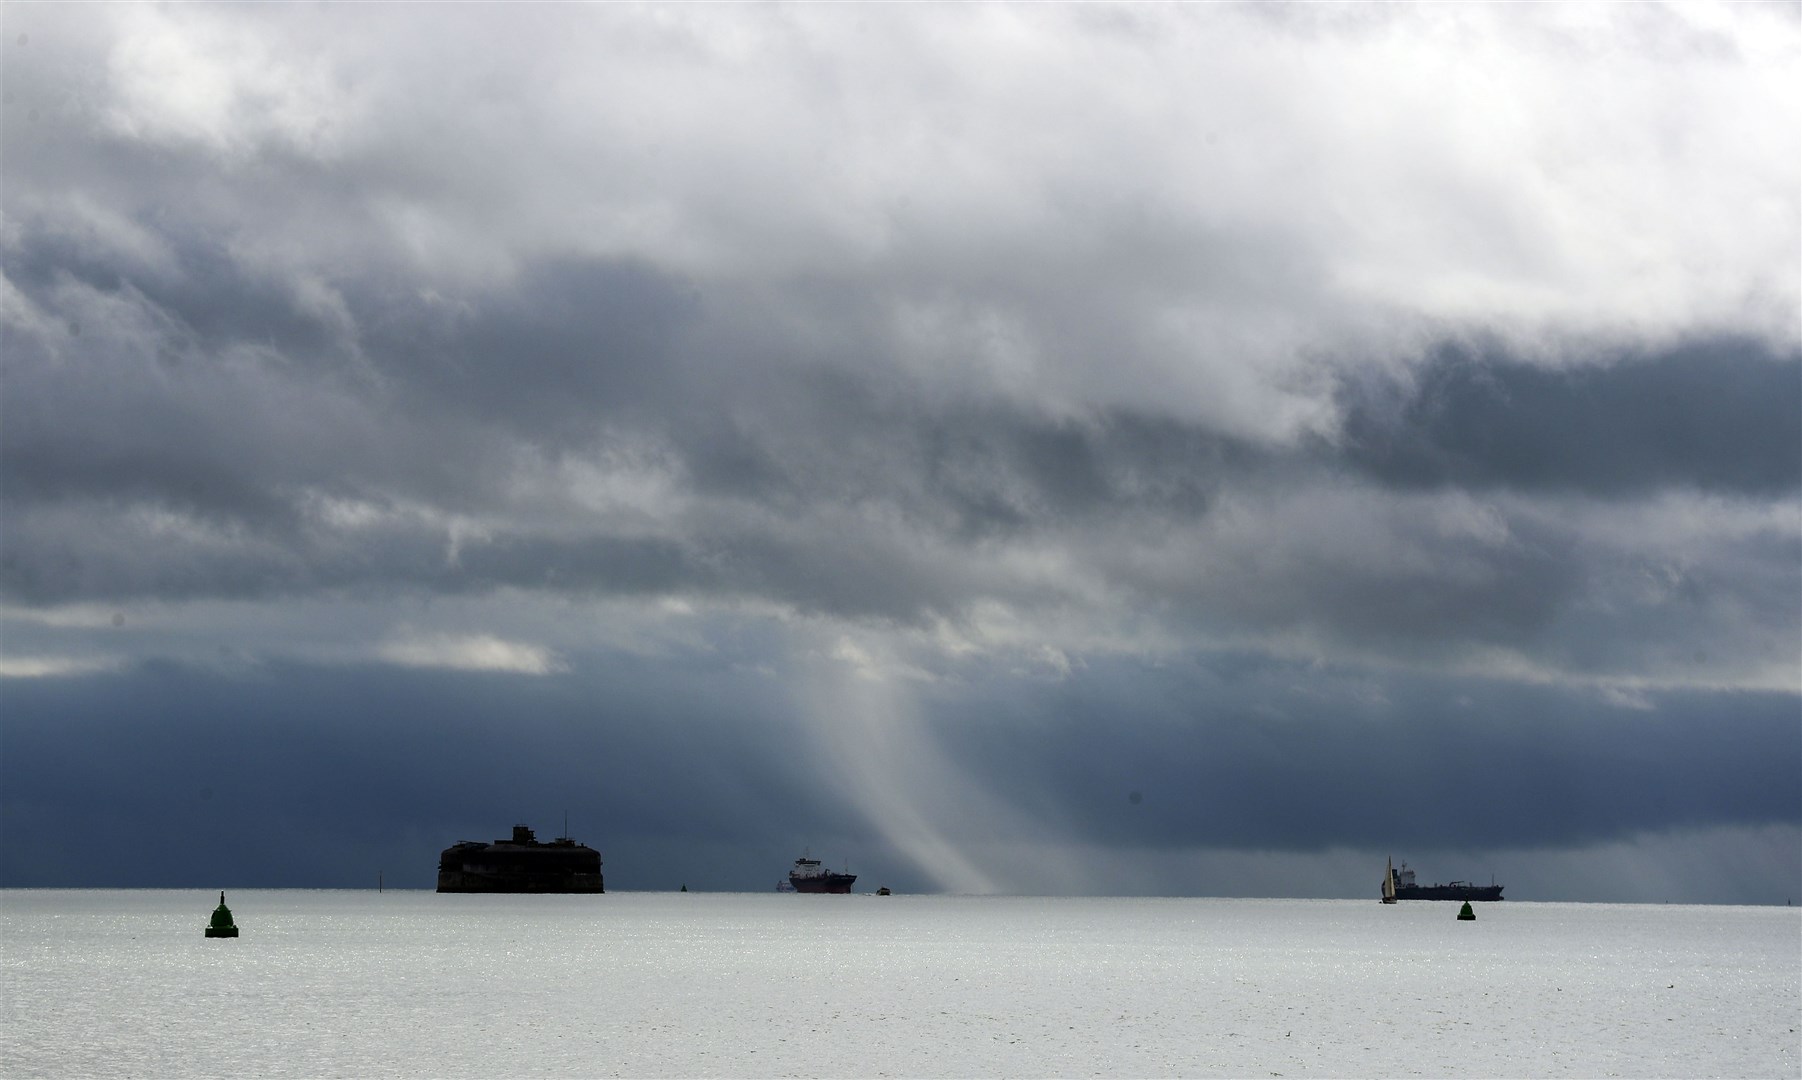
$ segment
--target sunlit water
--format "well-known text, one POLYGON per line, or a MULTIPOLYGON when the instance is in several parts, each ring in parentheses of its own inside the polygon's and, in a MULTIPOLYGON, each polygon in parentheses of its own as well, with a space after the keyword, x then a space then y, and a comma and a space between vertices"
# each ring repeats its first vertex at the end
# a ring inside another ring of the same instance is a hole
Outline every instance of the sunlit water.
POLYGON ((0 1076, 413 1076, 1344 1075, 1797 1076, 1802 1067, 1802 909, 1538 904, 1480 904, 1476 923, 1455 922, 1456 904, 1416 902, 1159 899, 1070 899, 618 893, 592 897, 468 897, 416 892, 248 891, 227 895, 243 936, 228 941, 201 935, 218 896, 200 891, 28 891, 0 892, 0 1076))

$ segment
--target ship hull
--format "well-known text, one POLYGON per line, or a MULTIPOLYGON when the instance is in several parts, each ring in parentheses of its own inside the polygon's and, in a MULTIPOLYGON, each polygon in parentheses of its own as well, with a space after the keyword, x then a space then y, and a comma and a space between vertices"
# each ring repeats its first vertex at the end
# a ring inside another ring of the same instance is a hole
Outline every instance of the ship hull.
POLYGON ((483 893, 596 894, 605 893, 601 874, 491 874, 440 870, 436 892, 445 893, 483 893))
POLYGON ((1398 900, 1471 901, 1483 902, 1502 900, 1503 886, 1478 886, 1455 883, 1450 885, 1416 886, 1401 886, 1396 888, 1394 897, 1398 900))
POLYGON ((830 873, 811 877, 801 877, 791 874, 790 882, 797 893, 824 894, 850 894, 852 884, 856 879, 856 875, 830 873))

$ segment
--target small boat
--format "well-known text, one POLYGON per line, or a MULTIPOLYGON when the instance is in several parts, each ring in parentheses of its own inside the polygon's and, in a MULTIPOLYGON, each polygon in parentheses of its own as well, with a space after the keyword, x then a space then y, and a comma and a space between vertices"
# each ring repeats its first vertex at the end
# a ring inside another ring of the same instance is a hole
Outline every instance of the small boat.
POLYGON ((1392 857, 1390 857, 1385 877, 1382 883, 1382 891, 1381 904, 1394 904, 1398 901, 1395 892, 1395 874, 1392 857))

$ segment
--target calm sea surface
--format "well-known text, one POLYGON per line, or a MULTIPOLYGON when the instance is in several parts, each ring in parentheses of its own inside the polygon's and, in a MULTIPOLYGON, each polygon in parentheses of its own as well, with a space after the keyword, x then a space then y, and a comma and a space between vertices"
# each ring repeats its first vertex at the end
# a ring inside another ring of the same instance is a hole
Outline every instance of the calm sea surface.
POLYGON ((1456 904, 1265 900, 980 898, 621 893, 584 897, 473 897, 402 891, 244 891, 227 895, 242 937, 210 941, 201 935, 218 895, 202 891, 14 891, 0 892, 0 1076, 1207 1076, 1481 1075, 1798 1077, 1802 1062, 1802 909, 1506 903, 1479 905, 1476 923, 1455 922, 1456 904))

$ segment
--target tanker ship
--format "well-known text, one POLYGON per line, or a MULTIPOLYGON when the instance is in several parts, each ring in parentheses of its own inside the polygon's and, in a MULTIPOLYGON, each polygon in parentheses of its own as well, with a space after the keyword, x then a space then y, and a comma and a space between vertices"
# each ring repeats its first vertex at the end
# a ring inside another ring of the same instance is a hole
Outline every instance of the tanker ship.
POLYGON ((819 860, 809 858, 805 855, 797 860, 789 875, 789 882, 797 893, 823 893, 848 894, 857 876, 847 873, 834 873, 823 868, 819 860))
POLYGON ((1479 885, 1461 881, 1454 881, 1447 884, 1421 885, 1416 883, 1415 872, 1404 863, 1401 868, 1388 867, 1381 894, 1385 902, 1396 900, 1502 901, 1503 885, 1479 885))

